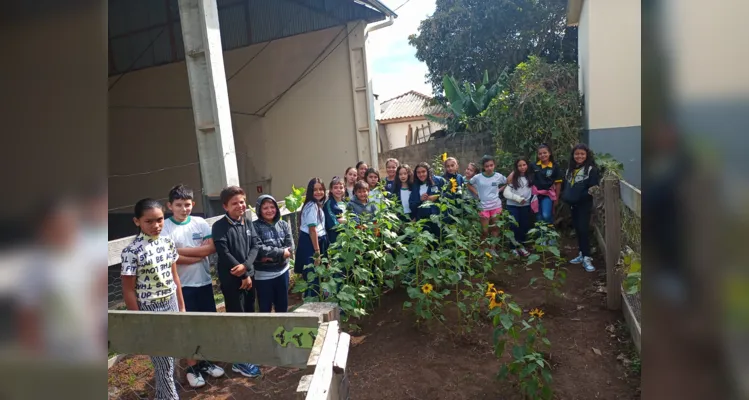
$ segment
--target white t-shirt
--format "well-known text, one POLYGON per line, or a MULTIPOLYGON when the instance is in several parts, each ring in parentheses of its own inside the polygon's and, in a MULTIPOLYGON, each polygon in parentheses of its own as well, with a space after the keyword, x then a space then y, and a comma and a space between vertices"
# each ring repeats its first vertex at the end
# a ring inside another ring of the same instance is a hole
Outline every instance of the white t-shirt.
MULTIPOLYGON (((211 237, 211 228, 203 218, 195 216, 188 216, 184 222, 178 222, 172 216, 165 221, 161 236, 169 237, 173 241, 177 248, 189 248, 200 247, 204 240, 211 237)), ((200 287, 212 284, 212 279, 210 273, 210 265, 208 257, 204 257, 200 262, 188 265, 180 263, 177 267, 178 274, 183 287, 200 287)))
POLYGON ((481 210, 493 210, 501 207, 501 201, 499 197, 499 187, 507 182, 506 177, 499 173, 495 172, 490 176, 486 176, 482 173, 471 178, 470 184, 476 188, 479 196, 481 210))
POLYGON ((136 237, 122 252, 122 263, 121 276, 136 276, 136 294, 138 302, 145 305, 168 298, 176 292, 176 286, 172 274, 172 264, 176 262, 178 255, 174 242, 167 237, 154 237, 148 236, 141 232, 136 237))
POLYGON ((369 201, 375 203, 381 203, 382 201, 383 196, 379 189, 377 188, 375 189, 370 190, 369 195, 369 201))
POLYGON ((410 189, 405 188, 401 188, 401 203, 403 207, 405 213, 410 214, 411 212, 409 202, 411 191, 410 189))
POLYGON ((428 185, 426 184, 421 184, 419 187, 419 193, 420 197, 427 193, 428 189, 428 185))
POLYGON ((305 205, 302 210, 300 229, 303 232, 309 234, 309 226, 311 225, 315 226, 317 232, 317 236, 321 237, 326 235, 323 209, 319 208, 316 203, 310 202, 305 205))
POLYGON ((514 189, 510 184, 505 191, 506 194, 508 189, 515 195, 521 197, 525 200, 525 203, 521 204, 514 199, 512 199, 505 194, 507 201, 508 207, 509 205, 516 206, 529 206, 532 195, 532 190, 530 186, 526 177, 522 175, 522 177, 517 178, 518 188, 514 189))

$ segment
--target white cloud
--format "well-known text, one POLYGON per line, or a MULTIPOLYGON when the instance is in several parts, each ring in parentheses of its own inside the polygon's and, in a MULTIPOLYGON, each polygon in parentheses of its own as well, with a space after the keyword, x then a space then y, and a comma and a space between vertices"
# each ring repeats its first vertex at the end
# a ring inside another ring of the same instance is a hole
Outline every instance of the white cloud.
MULTIPOLYGON (((408 36, 417 33, 419 23, 435 11, 435 0, 411 0, 397 11, 398 16, 392 25, 370 33, 368 37, 367 54, 374 93, 378 95, 381 101, 391 98, 411 90, 415 90, 428 95, 432 95, 431 85, 425 82, 428 70, 425 64, 415 58, 416 49, 408 44, 408 36)), ((406 0, 388 0, 382 2, 392 9, 401 5, 406 0)))

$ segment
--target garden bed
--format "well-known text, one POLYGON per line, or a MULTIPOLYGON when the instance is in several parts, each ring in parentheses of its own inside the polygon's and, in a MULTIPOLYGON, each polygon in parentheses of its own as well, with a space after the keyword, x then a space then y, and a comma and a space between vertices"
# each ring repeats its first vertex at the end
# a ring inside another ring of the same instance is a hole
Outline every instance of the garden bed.
MULTIPOLYGON (((465 337, 456 338, 437 322, 416 328, 414 312, 401 310, 408 297, 404 290, 398 289, 383 296, 381 304, 373 314, 357 322, 361 329, 353 333, 348 366, 352 399, 476 399, 485 398, 520 399, 517 389, 509 382, 495 379, 500 363, 493 354, 491 325, 489 321, 480 325, 465 337)), ((513 294, 515 301, 527 308, 540 308, 546 312, 543 318, 552 346, 548 358, 552 365, 554 391, 556 399, 634 399, 639 397, 639 364, 620 313, 606 310, 603 273, 586 273, 580 266, 569 266, 567 281, 562 290, 564 298, 554 298, 546 305, 545 291, 526 287, 531 277, 539 276, 538 268, 534 266, 531 271, 523 271, 509 279, 506 274, 489 277, 497 286, 513 294)), ((263 379, 251 380, 230 371, 230 366, 220 363, 227 371, 227 377, 216 379, 208 378, 206 387, 196 390, 187 387, 182 371, 178 371, 178 387, 182 399, 237 399, 258 398, 293 399, 302 371, 283 368, 263 368, 263 379)), ((153 371, 147 357, 135 356, 120 362, 109 371, 110 398, 126 399, 147 398, 153 394, 153 371)), ((448 326, 455 310, 448 307, 445 312, 448 326)), ((564 257, 574 256, 574 249, 562 247, 564 257)), ((596 259, 599 270, 603 272, 603 260, 596 259)))

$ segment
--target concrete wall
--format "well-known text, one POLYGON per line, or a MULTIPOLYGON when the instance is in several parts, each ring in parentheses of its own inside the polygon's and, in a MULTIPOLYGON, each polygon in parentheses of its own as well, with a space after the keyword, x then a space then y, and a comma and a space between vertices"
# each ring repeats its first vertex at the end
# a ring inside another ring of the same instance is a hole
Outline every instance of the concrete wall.
POLYGON ((641 37, 640 2, 635 0, 588 0, 583 3, 578 34, 580 77, 580 85, 585 101, 585 116, 584 123, 587 140, 595 152, 610 153, 625 165, 624 178, 639 187, 640 184, 641 144, 641 37))
MULTIPOLYGON (((263 192, 282 198, 289 194, 292 185, 302 186, 315 175, 326 181, 357 161, 357 142, 353 111, 353 93, 349 47, 344 42, 312 72, 283 97, 264 117, 241 115, 236 112, 253 113, 289 87, 304 71, 327 45, 338 35, 330 49, 346 35, 339 27, 278 40, 272 43, 239 74, 228 85, 240 180, 252 202, 258 195, 256 187, 261 185, 263 192)), ((201 187, 193 116, 191 109, 129 109, 111 108, 110 113, 109 136, 110 174, 129 174, 180 166, 143 175, 109 179, 110 208, 132 204, 144 197, 164 198, 173 184, 184 183, 199 192, 201 187)), ((109 94, 109 106, 147 106, 191 107, 186 68, 183 62, 134 72, 126 75, 109 94)), ((264 43, 223 53, 227 79, 262 48, 264 43)), ((130 207, 113 212, 130 212, 130 207)), ((195 212, 202 212, 200 201, 195 212)))
POLYGON ((416 129, 423 126, 431 125, 432 133, 445 127, 425 119, 419 119, 419 120, 381 124, 388 139, 389 149, 383 149, 386 150, 390 150, 405 147, 407 143, 406 142, 409 126, 411 126, 415 136, 416 133, 416 129))
MULTIPOLYGON (((447 152, 449 156, 456 157, 459 163, 460 172, 462 173, 469 162, 477 162, 486 154, 494 154, 494 144, 492 135, 488 133, 473 135, 463 135, 453 138, 445 138, 433 140, 423 143, 406 147, 399 148, 384 152, 379 154, 379 168, 382 174, 385 172, 385 160, 389 158, 397 158, 401 164, 406 163, 413 167, 420 162, 427 162, 431 164, 432 160, 438 155, 447 152)), ((506 175, 506 171, 501 172, 506 175)))

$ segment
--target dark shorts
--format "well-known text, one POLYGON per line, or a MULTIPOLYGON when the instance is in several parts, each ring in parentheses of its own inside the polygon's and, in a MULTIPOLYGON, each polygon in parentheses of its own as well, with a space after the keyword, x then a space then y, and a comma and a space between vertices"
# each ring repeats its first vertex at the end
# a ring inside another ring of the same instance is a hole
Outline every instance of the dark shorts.
POLYGON ((206 285, 199 287, 182 287, 182 292, 186 311, 191 312, 217 312, 212 285, 206 285))

